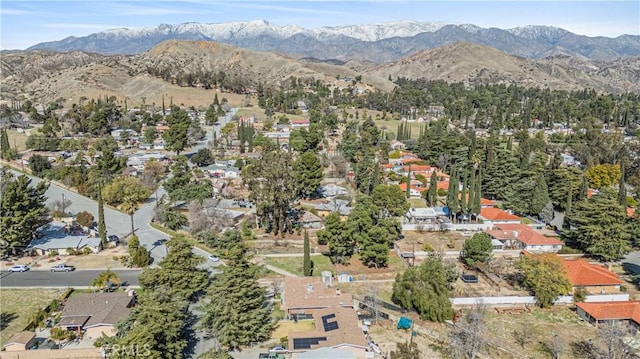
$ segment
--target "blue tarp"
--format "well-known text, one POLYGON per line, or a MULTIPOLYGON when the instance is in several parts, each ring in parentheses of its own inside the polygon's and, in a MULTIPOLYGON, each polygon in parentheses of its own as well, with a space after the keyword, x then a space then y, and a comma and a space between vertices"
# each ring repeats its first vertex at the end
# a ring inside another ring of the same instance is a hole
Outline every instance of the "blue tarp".
POLYGON ((406 317, 400 317, 397 326, 398 329, 410 329, 412 326, 412 320, 406 317))

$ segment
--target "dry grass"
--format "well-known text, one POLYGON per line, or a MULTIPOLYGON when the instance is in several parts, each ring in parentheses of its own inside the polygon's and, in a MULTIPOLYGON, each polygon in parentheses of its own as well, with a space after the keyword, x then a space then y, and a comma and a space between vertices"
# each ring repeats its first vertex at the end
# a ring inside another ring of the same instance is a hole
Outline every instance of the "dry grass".
POLYGON ((405 238, 397 243, 403 251, 412 251, 415 245, 415 251, 422 250, 425 244, 429 244, 435 251, 450 251, 461 250, 465 239, 468 238, 454 231, 444 232, 428 232, 408 231, 404 231, 405 238), (448 247, 453 243, 453 248, 448 247))
POLYGON ((297 322, 289 321, 279 321, 277 324, 275 329, 272 333, 271 338, 274 339, 279 339, 288 336, 290 333, 295 332, 311 331, 315 329, 315 325, 313 320, 301 320, 297 322))
POLYGON ((27 132, 19 133, 14 129, 8 129, 7 134, 9 141, 10 146, 18 149, 18 152, 25 151, 26 149, 26 141, 28 136, 27 132))
POLYGON ((45 289, 2 289, 0 296, 0 329, 0 345, 2 345, 15 334, 23 330, 29 322, 31 316, 40 309, 46 307, 53 299, 60 298, 65 290, 45 289))

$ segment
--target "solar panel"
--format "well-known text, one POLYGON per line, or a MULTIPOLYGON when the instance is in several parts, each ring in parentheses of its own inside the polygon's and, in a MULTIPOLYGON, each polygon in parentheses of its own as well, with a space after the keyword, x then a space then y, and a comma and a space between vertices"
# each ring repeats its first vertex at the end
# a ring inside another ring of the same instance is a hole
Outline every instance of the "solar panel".
POLYGON ((329 321, 329 320, 334 318, 337 316, 334 314, 331 314, 321 317, 325 333, 326 332, 339 329, 338 323, 335 321, 329 321))
POLYGON ((294 338, 293 341, 293 349, 311 349, 312 344, 313 345, 318 345, 320 341, 325 341, 328 339, 325 337, 317 337, 315 338, 294 338))

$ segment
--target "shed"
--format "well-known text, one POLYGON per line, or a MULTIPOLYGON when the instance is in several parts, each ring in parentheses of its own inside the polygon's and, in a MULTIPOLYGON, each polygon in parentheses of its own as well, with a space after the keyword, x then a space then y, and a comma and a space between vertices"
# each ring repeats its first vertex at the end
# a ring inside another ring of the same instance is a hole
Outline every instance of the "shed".
POLYGON ((36 334, 34 332, 24 331, 16 334, 8 340, 9 341, 2 346, 5 351, 21 351, 26 350, 33 346, 35 343, 36 334))

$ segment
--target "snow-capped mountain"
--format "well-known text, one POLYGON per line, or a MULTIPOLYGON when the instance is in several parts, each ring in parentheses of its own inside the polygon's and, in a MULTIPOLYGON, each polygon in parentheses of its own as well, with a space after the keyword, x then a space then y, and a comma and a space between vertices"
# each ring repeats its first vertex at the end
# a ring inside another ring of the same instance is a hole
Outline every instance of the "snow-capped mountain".
POLYGON ((155 28, 114 29, 81 37, 71 37, 58 41, 37 44, 27 50, 41 50, 68 51, 77 50, 107 54, 133 54, 146 51, 161 42, 172 39, 216 41, 255 50, 280 52, 296 57, 307 57, 320 59, 365 60, 379 63, 398 59, 416 52, 460 41, 490 46, 507 53, 535 59, 560 54, 585 57, 592 59, 608 59, 629 56, 640 56, 640 36, 624 35, 617 38, 593 37, 577 35, 563 29, 547 26, 528 26, 509 29, 483 28, 470 24, 456 25, 440 23, 405 21, 372 24, 352 25, 307 29, 296 25, 278 26, 263 20, 243 22, 162 24, 155 28))

